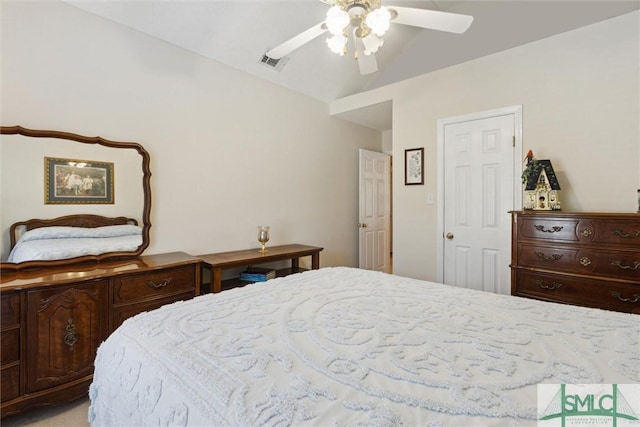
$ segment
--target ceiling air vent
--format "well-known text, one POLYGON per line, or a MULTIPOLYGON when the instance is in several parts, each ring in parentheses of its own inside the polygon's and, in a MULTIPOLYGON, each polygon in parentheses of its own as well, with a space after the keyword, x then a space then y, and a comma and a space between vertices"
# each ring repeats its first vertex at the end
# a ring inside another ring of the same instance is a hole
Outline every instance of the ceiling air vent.
POLYGON ((280 71, 288 61, 289 59, 288 57, 284 57, 279 59, 275 59, 268 56, 268 55, 264 54, 260 62, 266 66, 277 71, 280 71))

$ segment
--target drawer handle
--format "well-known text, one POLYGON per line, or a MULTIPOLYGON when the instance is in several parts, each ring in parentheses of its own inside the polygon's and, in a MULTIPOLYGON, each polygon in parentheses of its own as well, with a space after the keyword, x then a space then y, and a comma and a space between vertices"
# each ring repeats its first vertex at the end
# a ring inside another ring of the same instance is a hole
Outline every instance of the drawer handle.
POLYGON ((158 283, 154 283, 156 282, 150 280, 146 282, 146 283, 148 287, 156 289, 164 287, 168 285, 172 282, 172 278, 166 278, 162 282, 158 283))
POLYGON ((563 286, 563 283, 553 282, 550 285, 546 285, 544 281, 538 280, 534 281, 539 287, 543 289, 554 290, 559 288, 563 286))
POLYGON ((64 343, 69 347, 69 351, 73 351, 75 345, 79 339, 73 319, 69 317, 66 329, 66 333, 63 338, 64 343))
POLYGON ((620 229, 615 229, 612 231, 614 235, 624 238, 636 238, 640 237, 640 229, 636 230, 635 234, 629 234, 624 231, 620 229))
POLYGON ((584 257, 579 260, 580 264, 585 267, 589 266, 591 264, 591 260, 588 257, 584 257))
POLYGON ((554 254, 550 256, 547 256, 543 253, 539 252, 535 252, 535 254, 538 258, 543 260, 548 261, 554 262, 560 260, 563 256, 564 255, 558 254, 554 254))
POLYGON ((617 291, 612 291, 611 294, 614 297, 618 298, 620 301, 634 303, 640 301, 640 294, 635 294, 634 293, 633 298, 626 298, 622 297, 621 293, 617 291))
POLYGON ((622 261, 618 260, 610 260, 611 264, 612 265, 616 266, 622 269, 627 269, 638 270, 640 267, 640 261, 634 261, 633 266, 631 265, 622 265, 622 261))
POLYGON ((589 228, 584 228, 580 233, 583 237, 587 237, 593 234, 593 231, 589 228))
POLYGON ((560 232, 563 228, 563 226, 554 226, 550 229, 545 229, 545 226, 543 225, 534 225, 535 229, 542 232, 551 233, 560 232))

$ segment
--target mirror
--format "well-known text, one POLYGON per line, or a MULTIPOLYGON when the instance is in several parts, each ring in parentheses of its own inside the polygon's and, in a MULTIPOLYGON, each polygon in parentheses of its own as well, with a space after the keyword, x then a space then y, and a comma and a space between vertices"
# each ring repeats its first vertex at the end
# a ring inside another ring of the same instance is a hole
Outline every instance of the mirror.
POLYGON ((0 223, 2 232, 0 270, 5 271, 37 267, 56 266, 87 261, 101 261, 106 259, 138 256, 149 246, 151 196, 150 189, 150 155, 140 144, 132 142, 116 142, 97 137, 89 137, 66 132, 28 129, 18 126, 2 126, 0 134, 0 192, 1 210, 0 223), (63 217, 76 217, 80 215, 90 217, 97 216, 110 218, 123 217, 134 219, 141 228, 142 242, 135 250, 121 250, 64 259, 42 260, 26 260, 22 262, 7 262, 11 248, 10 228, 12 224, 32 219, 48 220, 63 217), (84 172, 85 177, 94 174, 84 189, 74 194, 70 186, 62 185, 53 170, 60 175, 61 168, 54 169, 54 164, 60 164, 62 160, 94 161, 91 174, 84 172), (96 183, 91 191, 91 182, 96 183))

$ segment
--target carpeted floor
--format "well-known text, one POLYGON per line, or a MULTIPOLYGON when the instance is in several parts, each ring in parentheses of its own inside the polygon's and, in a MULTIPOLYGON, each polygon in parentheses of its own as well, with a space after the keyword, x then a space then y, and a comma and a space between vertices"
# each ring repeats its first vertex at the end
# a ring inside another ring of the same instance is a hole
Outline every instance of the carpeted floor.
POLYGON ((88 398, 80 399, 70 403, 52 407, 37 408, 29 411, 23 414, 12 415, 2 419, 0 422, 1 427, 17 427, 21 426, 40 427, 89 427, 87 417, 89 402, 88 398))

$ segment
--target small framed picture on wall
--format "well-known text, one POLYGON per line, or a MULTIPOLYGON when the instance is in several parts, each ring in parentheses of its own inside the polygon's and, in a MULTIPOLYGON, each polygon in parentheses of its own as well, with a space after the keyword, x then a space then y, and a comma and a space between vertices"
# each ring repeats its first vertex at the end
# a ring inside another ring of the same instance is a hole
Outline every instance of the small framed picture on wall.
POLYGON ((405 149, 405 185, 424 185, 424 148, 405 149))

